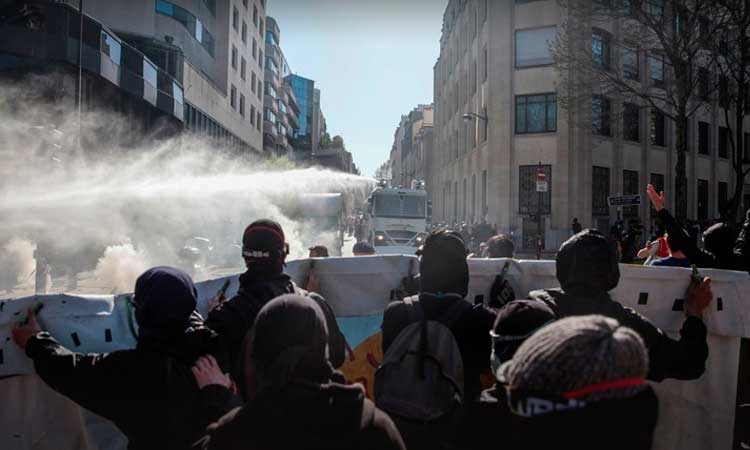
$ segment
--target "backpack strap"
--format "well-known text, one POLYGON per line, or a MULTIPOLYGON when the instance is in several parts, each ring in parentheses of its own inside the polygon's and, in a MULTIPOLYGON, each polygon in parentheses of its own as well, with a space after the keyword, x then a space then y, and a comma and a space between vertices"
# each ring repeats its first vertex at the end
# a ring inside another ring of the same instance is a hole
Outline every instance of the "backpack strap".
POLYGON ((437 321, 441 323, 450 329, 461 316, 468 310, 473 308, 473 306, 462 298, 455 301, 450 307, 445 310, 437 320, 437 321))

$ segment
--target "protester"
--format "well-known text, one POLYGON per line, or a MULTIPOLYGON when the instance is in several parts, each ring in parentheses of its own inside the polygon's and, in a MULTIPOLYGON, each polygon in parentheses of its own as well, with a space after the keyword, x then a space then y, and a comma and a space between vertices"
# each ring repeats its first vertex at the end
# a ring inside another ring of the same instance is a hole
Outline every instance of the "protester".
MULTIPOLYGON (((236 295, 228 301, 222 302, 210 312, 206 321, 206 325, 217 332, 227 346, 233 366, 233 375, 238 376, 239 355, 244 338, 262 307, 272 299, 285 294, 299 293, 308 294, 298 288, 284 272, 285 261, 288 254, 288 245, 285 241, 283 230, 279 224, 273 221, 264 219, 254 222, 247 227, 243 236, 243 255, 247 269, 239 278, 240 286, 236 295)), ((331 361, 337 367, 343 364, 345 356, 345 340, 338 327, 333 311, 321 296, 310 292, 310 297, 318 303, 325 314, 329 330, 331 361)))
POLYGON ((510 239, 505 235, 502 234, 491 237, 487 242, 487 258, 513 258, 514 254, 514 245, 511 239, 510 239))
MULTIPOLYGON (((342 374, 335 372, 328 357, 328 332, 324 315, 319 306, 308 298, 297 295, 284 295, 266 304, 259 312, 248 339, 249 347, 243 358, 247 378, 242 380, 249 395, 248 401, 244 406, 234 409, 208 428, 208 434, 193 447, 201 450, 262 449, 298 450, 315 449, 405 449, 398 432, 390 418, 367 399, 361 384, 345 385, 342 374)), ((213 369, 196 378, 204 392, 204 401, 218 403, 232 397, 221 371, 213 369)))
POLYGON ((467 418, 464 429, 461 434, 461 442, 468 449, 483 449, 498 436, 504 436, 503 448, 513 448, 520 444, 516 439, 517 435, 514 429, 516 421, 509 410, 505 388, 497 379, 500 366, 511 359, 521 344, 537 330, 554 321, 556 317, 550 308, 542 302, 526 300, 519 300, 508 303, 499 310, 493 328, 490 333, 493 343, 491 359, 492 373, 497 376, 495 386, 482 392, 478 403, 471 410, 471 416, 467 418))
POLYGON ((191 367, 201 355, 212 354, 221 355, 216 333, 203 326, 201 317, 196 311, 196 290, 190 277, 184 271, 168 267, 154 267, 137 278, 133 302, 138 329, 136 349, 116 351, 108 354, 84 354, 71 352, 40 328, 33 311, 29 311, 28 324, 13 329, 13 339, 33 361, 36 372, 50 387, 87 409, 113 422, 128 439, 128 449, 185 449, 200 436, 207 423, 201 421, 198 409, 199 389, 191 373, 191 367))
POLYGON ((353 256, 368 256, 373 255, 376 253, 374 248, 366 241, 361 241, 356 243, 353 247, 353 256))
POLYGON ((653 261, 651 265, 655 267, 679 267, 688 268, 691 266, 691 262, 687 257, 683 251, 686 240, 675 237, 680 235, 679 234, 675 235, 667 233, 666 237, 667 245, 669 249, 669 256, 665 258, 653 261))
POLYGON ((577 218, 573 218, 572 225, 571 223, 571 228, 572 232, 574 235, 582 231, 582 226, 578 220, 577 218))
POLYGON ((665 232, 661 226, 657 225, 657 230, 655 235, 647 245, 637 253, 637 257, 641 259, 645 259, 644 264, 645 266, 651 265, 655 261, 669 257, 669 248, 665 232))
MULTIPOLYGON (((422 318, 440 323, 451 332, 460 355, 464 384, 459 387, 464 406, 478 398, 481 391, 480 376, 484 373, 489 373, 489 358, 491 350, 491 341, 489 335, 495 320, 495 311, 480 304, 472 305, 464 300, 468 292, 469 273, 466 259, 467 250, 461 237, 453 231, 439 230, 432 233, 427 237, 423 246, 418 252, 420 256, 420 295, 400 301, 391 302, 384 312, 382 328, 382 347, 385 358, 388 358, 388 350, 402 331, 422 318)), ((424 436, 418 434, 407 436, 402 430, 402 435, 410 449, 428 443, 422 442, 424 436), (420 442, 417 446, 411 445, 410 442, 420 442)), ((398 417, 392 416, 398 424, 398 417)), ((457 417, 450 417, 452 422, 457 417)), ((445 429, 450 428, 445 423, 445 429)))
POLYGON ((546 302, 558 317, 599 314, 616 319, 624 326, 631 328, 640 334, 648 348, 650 365, 648 378, 655 381, 671 378, 687 380, 699 378, 703 374, 708 353, 707 330, 702 318, 703 312, 711 301, 710 279, 706 278, 700 283, 693 282, 688 290, 684 308, 686 315, 678 340, 673 339, 643 316, 613 300, 608 293, 618 285, 620 275, 615 244, 598 231, 587 229, 574 236, 563 244, 558 253, 556 263, 557 278, 561 288, 530 292, 530 298, 546 302))
POLYGON ((309 252, 309 258, 325 258, 329 257, 329 252, 326 246, 322 245, 318 245, 308 248, 309 252))
POLYGON ((582 316, 562 319, 541 329, 523 343, 510 361, 503 364, 498 371, 498 378, 506 385, 509 409, 518 417, 518 423, 510 433, 521 443, 514 448, 527 449, 568 448, 582 450, 598 450, 603 448, 617 450, 651 450, 658 414, 658 402, 655 394, 645 379, 648 371, 649 361, 643 341, 637 333, 612 319, 601 316, 582 316))
POLYGON ((657 212, 657 216, 665 225, 667 232, 670 236, 674 236, 673 240, 678 240, 682 251, 687 259, 698 267, 714 268, 732 270, 748 270, 747 258, 750 253, 749 243, 746 237, 750 229, 750 210, 746 214, 746 219, 738 238, 730 224, 722 223, 715 224, 703 233, 704 249, 700 249, 696 244, 695 240, 690 238, 687 232, 681 229, 677 224, 674 218, 665 207, 665 199, 664 192, 657 192, 653 185, 648 184, 647 193, 652 204, 657 212))

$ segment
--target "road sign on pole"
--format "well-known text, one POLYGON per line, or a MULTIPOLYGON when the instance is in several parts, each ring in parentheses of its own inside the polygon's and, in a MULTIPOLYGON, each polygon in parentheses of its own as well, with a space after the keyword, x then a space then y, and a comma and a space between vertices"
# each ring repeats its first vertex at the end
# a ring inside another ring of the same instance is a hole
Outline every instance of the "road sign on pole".
POLYGON ((546 179, 546 175, 542 168, 540 167, 537 172, 536 177, 536 191, 541 193, 548 192, 548 183, 546 179))
POLYGON ((636 206, 641 204, 641 195, 623 195, 621 196, 612 196, 608 197, 609 206, 613 207, 618 206, 636 206))

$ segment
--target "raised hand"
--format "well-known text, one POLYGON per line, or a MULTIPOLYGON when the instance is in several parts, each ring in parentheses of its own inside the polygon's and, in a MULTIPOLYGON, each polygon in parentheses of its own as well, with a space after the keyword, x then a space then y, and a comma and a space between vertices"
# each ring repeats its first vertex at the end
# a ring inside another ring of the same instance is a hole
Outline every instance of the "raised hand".
POLYGON ((229 389, 233 389, 233 382, 229 374, 223 373, 219 365, 213 356, 207 355, 198 359, 191 370, 200 389, 210 385, 218 385, 229 389))
POLYGON ((655 188, 652 184, 648 184, 647 189, 647 193, 650 200, 657 212, 664 209, 665 200, 665 196, 663 191, 657 192, 655 188))

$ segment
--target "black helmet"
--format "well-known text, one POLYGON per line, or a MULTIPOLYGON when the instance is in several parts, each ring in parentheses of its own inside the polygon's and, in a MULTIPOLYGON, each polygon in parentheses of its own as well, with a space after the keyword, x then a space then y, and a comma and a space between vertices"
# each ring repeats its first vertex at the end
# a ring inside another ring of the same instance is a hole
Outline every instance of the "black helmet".
POLYGON ((572 237, 561 246, 557 255, 556 266, 557 277, 563 290, 569 293, 579 293, 588 295, 608 292, 616 287, 620 279, 619 264, 619 255, 614 242, 597 230, 585 229, 572 237))

